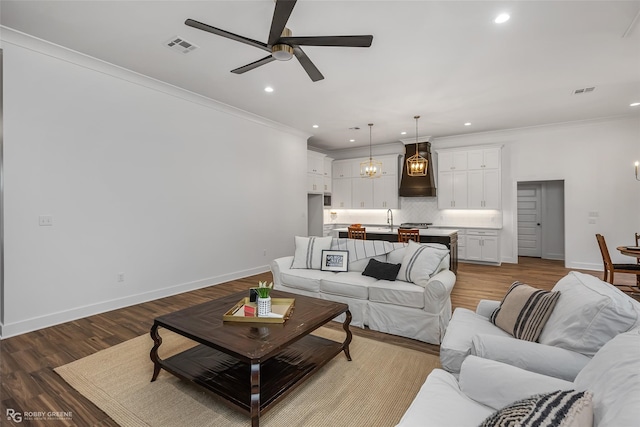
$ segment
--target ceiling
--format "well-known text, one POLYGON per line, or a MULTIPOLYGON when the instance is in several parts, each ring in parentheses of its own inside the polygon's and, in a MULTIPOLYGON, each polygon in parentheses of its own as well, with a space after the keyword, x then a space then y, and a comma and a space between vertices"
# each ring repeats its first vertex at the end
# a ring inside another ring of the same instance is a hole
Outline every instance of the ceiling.
POLYGON ((373 145, 415 138, 415 115, 421 115, 418 135, 437 137, 640 113, 640 107, 629 107, 640 100, 640 1, 355 1, 299 0, 286 26, 297 36, 373 34, 371 48, 303 47, 305 51, 326 78, 314 84, 294 58, 287 62, 275 61, 239 76, 229 71, 264 57, 262 50, 183 25, 188 17, 266 43, 274 7, 273 0, 195 1, 48 1, 1 0, 0 9, 1 24, 273 120, 312 134, 308 145, 328 151, 369 145, 368 123, 373 123, 373 145), (164 47, 164 42, 177 35, 199 47, 186 55, 164 47), (500 12, 508 12, 512 18, 500 26, 492 21, 500 12), (595 87, 594 91, 574 96, 574 89, 595 87), (275 88, 271 94, 264 91, 266 85, 275 88))

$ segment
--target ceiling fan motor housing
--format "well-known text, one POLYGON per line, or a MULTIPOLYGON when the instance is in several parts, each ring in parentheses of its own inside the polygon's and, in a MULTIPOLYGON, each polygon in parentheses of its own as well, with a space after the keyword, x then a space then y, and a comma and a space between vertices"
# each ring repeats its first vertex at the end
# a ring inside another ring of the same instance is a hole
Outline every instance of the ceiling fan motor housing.
MULTIPOLYGON (((283 61, 287 61, 291 59, 294 53, 293 47, 286 44, 275 44, 272 48, 272 55, 276 60, 283 61)), ((291 30, 285 27, 282 32, 281 37, 291 37, 292 33, 291 30)))

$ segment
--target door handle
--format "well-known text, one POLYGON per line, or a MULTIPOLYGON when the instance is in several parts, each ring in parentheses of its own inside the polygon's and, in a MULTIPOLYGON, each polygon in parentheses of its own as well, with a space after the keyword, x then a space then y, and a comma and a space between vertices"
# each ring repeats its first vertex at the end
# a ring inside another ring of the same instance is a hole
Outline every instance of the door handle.
POLYGON ((537 226, 540 226, 542 224, 538 223, 537 222, 537 226))

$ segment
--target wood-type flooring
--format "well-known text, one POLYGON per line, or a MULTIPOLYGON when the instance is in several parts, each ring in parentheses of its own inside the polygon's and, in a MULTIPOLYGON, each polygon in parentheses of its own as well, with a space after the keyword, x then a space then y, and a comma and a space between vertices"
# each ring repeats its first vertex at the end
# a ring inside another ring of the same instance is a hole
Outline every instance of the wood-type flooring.
MULTIPOLYGON (((259 280, 272 281, 271 272, 253 276, 100 314, 10 338, 0 341, 0 425, 43 426, 118 426, 115 422, 62 380, 53 369, 130 339, 148 333, 155 317, 256 286, 259 280), (17 411, 72 412, 71 420, 32 421, 13 424, 5 415, 8 408, 17 411)), ((500 299, 513 281, 518 280, 542 289, 551 289, 555 283, 569 271, 563 267, 563 262, 521 257, 518 264, 504 264, 500 267, 460 263, 456 284, 452 293, 452 306, 474 309, 480 299, 500 299)), ((413 340, 354 327, 353 334, 438 355, 439 347, 413 340)), ((616 278, 616 283, 633 285, 635 281, 635 276, 619 274, 616 278)), ((340 329, 341 325, 336 322, 330 322, 329 327, 340 329)), ((602 272, 585 272, 601 278, 602 272)))

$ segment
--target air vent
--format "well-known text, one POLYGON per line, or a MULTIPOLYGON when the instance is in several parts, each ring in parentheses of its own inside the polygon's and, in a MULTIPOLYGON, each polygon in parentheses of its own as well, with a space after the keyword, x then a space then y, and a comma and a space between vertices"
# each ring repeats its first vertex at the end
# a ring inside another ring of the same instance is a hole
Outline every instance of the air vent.
POLYGON ((165 41, 165 46, 175 51, 185 54, 189 53, 198 48, 199 47, 189 42, 178 36, 174 36, 166 42, 165 41))
POLYGON ((575 89, 573 92, 574 95, 579 94, 589 93, 594 91, 595 89, 595 87, 587 87, 585 88, 575 89))

